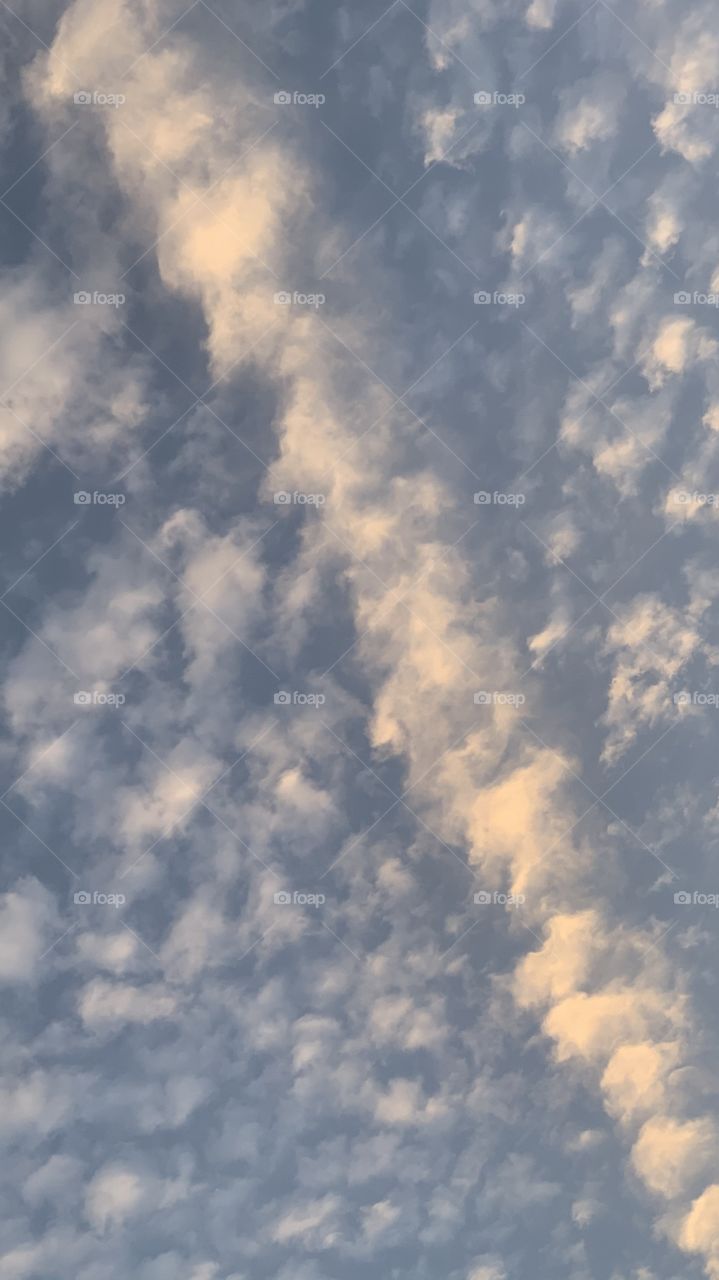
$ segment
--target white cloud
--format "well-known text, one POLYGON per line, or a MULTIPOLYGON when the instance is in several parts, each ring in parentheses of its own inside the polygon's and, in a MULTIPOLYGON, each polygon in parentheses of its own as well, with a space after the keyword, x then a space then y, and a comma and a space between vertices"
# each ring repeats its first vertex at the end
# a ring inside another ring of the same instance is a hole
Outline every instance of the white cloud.
MULTIPOLYGON (((512 688, 520 655, 502 603, 477 590, 471 554, 451 548, 444 520, 455 504, 451 486, 412 464, 411 478, 396 476, 409 462, 397 412, 345 461, 358 419, 344 354, 330 357, 317 317, 292 322, 275 309, 259 256, 282 269, 309 190, 293 149, 272 141, 256 151, 238 174, 220 178, 208 208, 189 194, 162 162, 207 192, 237 144, 232 126, 250 96, 240 87, 219 105, 197 71, 188 46, 175 40, 150 54, 129 83, 131 125, 160 161, 130 138, 119 115, 99 120, 134 234, 161 235, 156 262, 164 288, 202 305, 210 361, 217 372, 274 321, 278 330, 255 361, 278 394, 278 457, 272 472, 302 487, 326 482, 327 459, 338 460, 327 503, 339 538, 304 525, 294 566, 304 583, 283 600, 273 642, 280 652, 296 608, 303 619, 334 573, 346 591, 371 708, 366 728, 373 761, 401 756, 418 810, 492 882, 538 889, 529 919, 547 938, 540 951, 520 962, 514 984, 519 1004, 540 1007, 558 1059, 602 1073, 608 1104, 621 1117, 636 1116, 636 1074, 665 1099, 662 1068, 646 1057, 678 1054, 684 1004, 663 973, 659 946, 650 971, 637 974, 636 951, 646 936, 616 931, 597 909, 565 911, 564 900, 587 895, 568 827, 575 816, 564 785, 574 760, 522 737, 512 712, 493 708, 478 722, 470 693, 485 679, 512 688), (628 1057, 639 1038, 649 1055, 628 1057)), ((379 1085, 365 1062, 336 1058, 334 1020, 327 1018, 290 1030, 297 1015, 285 974, 270 979, 246 1009, 210 980, 205 987, 258 1053, 277 1053, 291 1042, 305 1098, 336 1096, 405 1141, 452 1120, 452 1093, 429 1094, 416 1080, 399 1075, 379 1085), (310 1067, 331 1056, 321 1090, 310 1067)), ((642 596, 607 638, 615 669, 609 696, 607 758, 616 759, 642 728, 662 719, 661 698, 684 661, 705 647, 696 622, 651 594, 642 596), (637 642, 659 648, 655 682, 638 669, 637 642)), ((196 697, 191 729, 163 738, 174 777, 146 757, 95 820, 131 850, 183 822, 183 811, 216 774, 213 715, 196 697)), ((90 586, 83 608, 46 614, 43 634, 99 675, 134 659, 160 632, 153 611, 173 587, 137 585, 147 572, 123 552, 122 589, 90 586)), ((34 76, 50 119, 64 112, 71 85, 65 63, 93 76, 117 74, 156 34, 150 6, 134 24, 120 3, 99 10, 79 0, 61 22, 49 58, 40 55, 34 76), (117 23, 117 42, 106 40, 108 17, 117 23)), ((654 389, 714 358, 713 340, 688 318, 666 317, 647 331, 646 312, 655 295, 631 284, 611 315, 617 353, 636 357, 654 389)), ((262 839, 331 807, 332 792, 296 754, 299 741, 314 765, 335 750, 295 731, 262 758, 273 797, 251 805, 262 839)), ((208 888, 173 906, 161 958, 172 981, 194 983, 225 956, 232 926, 208 888)), ((157 981, 138 986, 96 978, 82 990, 80 1013, 93 1030, 176 1017, 180 999, 157 981)), ((230 566, 252 535, 241 521, 231 535, 209 533, 185 510, 162 527, 158 545, 180 555, 180 575, 196 590, 230 566)), ((390 990, 368 1005, 375 1042, 428 1053, 442 1046, 442 1002, 390 990)), ((344 1202, 323 1186, 286 1204, 267 1228, 271 1240, 312 1251, 339 1245, 344 1202)), ((154 1184, 126 1165, 106 1165, 87 1189, 87 1218, 102 1232, 164 1200, 154 1184)), ((684 1194, 687 1182, 679 1120, 669 1116, 665 1133, 641 1137, 633 1159, 648 1185, 684 1194), (663 1141, 672 1149, 665 1182, 659 1182, 654 1165, 663 1141)), ((562 145, 577 153, 614 137, 618 118, 592 81, 558 120, 562 145)), ((196 691, 223 668, 234 645, 201 610, 183 624, 183 675, 196 691)), ((560 216, 513 198, 507 245, 515 266, 530 267, 564 229, 560 216)), ((493 1204, 548 1205, 560 1193, 529 1157, 511 1157, 498 1168, 493 1204)), ((258 617, 269 585, 257 559, 229 577, 216 599, 236 629, 258 617)), ((376 361, 387 334, 354 314, 336 327, 370 364, 376 361)), ((697 1201, 683 1228, 683 1247, 710 1251, 711 1200, 697 1201)), ((461 1196, 443 1187, 432 1196, 429 1232, 453 1231, 461 1196)), ((323 999, 353 991, 348 959, 342 954, 312 988, 323 999)), ((635 457, 603 438, 593 455, 602 475, 640 469, 635 457)), ((386 981, 409 951, 397 925, 371 971, 386 981)), ((28 693, 37 668, 15 664, 15 726, 29 727, 28 693)), ((126 960, 120 947, 87 942, 82 953, 121 973, 126 960)), ((413 1153, 387 1145, 364 1153, 371 1170, 374 1157, 413 1168, 413 1153)), ((535 1, 526 13, 526 24, 543 31, 554 19, 554 5, 535 1)), ((269 910, 266 886, 251 882, 248 898, 253 925, 269 910)), ((574 320, 606 291, 599 278, 575 296, 574 320)), ((677 225, 661 210, 652 230, 657 244, 673 244, 677 225)), ((408 893, 414 877, 396 856, 384 879, 408 893)), ((454 124, 440 113, 430 118, 432 155, 454 124)), ((379 1231, 393 1219, 394 1201, 378 1200, 369 1219, 379 1231)), ((499 1280, 498 1263, 478 1261, 470 1280, 499 1280)), ((426 978, 437 954, 429 947, 407 969, 426 978)), ((368 392, 361 409, 388 408, 388 395, 368 392)), ((405 857, 420 868, 425 831, 405 857)), ((590 1201, 582 1200, 576 1218, 586 1222, 590 1201)), ((235 720, 244 713, 239 697, 228 713, 235 720)), ((231 883, 231 857, 217 853, 231 883)), ((104 571, 112 558, 98 558, 92 567, 104 571)), ((187 1106, 199 1095, 189 1081, 187 1106)), ((179 693, 172 712, 187 710, 179 693)), ((451 64, 435 55, 437 73, 451 64)))
POLYGON ((558 145, 573 155, 591 148, 594 143, 607 141, 615 135, 622 117, 626 88, 620 76, 604 73, 577 82, 559 93, 560 107, 555 124, 555 132, 558 145))
POLYGON ((651 1190, 668 1198, 686 1195, 710 1170, 719 1152, 716 1133, 710 1121, 705 1118, 683 1123, 660 1115, 647 1120, 640 1132, 632 1151, 632 1159, 634 1166, 651 1190))
POLYGON ((96 1173, 88 1186, 85 1201, 85 1209, 87 1217, 94 1229, 104 1233, 109 1228, 121 1226, 138 1212, 142 1211, 143 1203, 143 1181, 136 1173, 121 1164, 117 1163, 106 1165, 96 1173))
POLYGON ((316 1201, 298 1205, 288 1210, 272 1228, 272 1238, 279 1243, 293 1242, 296 1246, 310 1250, 329 1248, 338 1241, 339 1227, 338 1219, 342 1202, 338 1196, 328 1195, 316 1201))
POLYGON ((0 895, 0 981, 8 983, 29 982, 38 974, 44 951, 66 930, 60 926, 60 920, 53 897, 36 879, 28 877, 17 883, 13 891, 0 895), (57 932, 57 937, 51 937, 53 929, 57 932))
POLYGON ((175 998, 162 987, 156 984, 140 987, 119 983, 112 983, 97 977, 82 990, 79 1000, 79 1012, 86 1025, 100 1029, 107 1027, 114 1028, 129 1023, 145 1024, 160 1019, 172 1018, 177 1008, 175 998))

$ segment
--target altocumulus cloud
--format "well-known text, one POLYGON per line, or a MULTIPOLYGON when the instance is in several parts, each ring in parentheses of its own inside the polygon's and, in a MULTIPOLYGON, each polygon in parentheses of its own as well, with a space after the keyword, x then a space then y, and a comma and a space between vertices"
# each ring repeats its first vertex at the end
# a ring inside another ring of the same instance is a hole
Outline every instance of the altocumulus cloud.
POLYGON ((15 1161, 0 1276, 325 1279, 368 1274, 485 1280, 546 1274, 625 1277, 719 1276, 719 1198, 710 959, 695 954, 717 944, 710 881, 716 822, 710 765, 716 722, 713 536, 717 393, 714 290, 712 12, 703 3, 652 10, 475 1, 339 10, 78 0, 59 15, 10 12, 17 136, 7 148, 5 311, 20 316, 2 361, 3 476, 16 537, 6 563, 3 820, 14 847, 4 887, 0 975, 11 988, 2 1082, 15 1161), (674 491, 707 494, 675 514, 674 491))

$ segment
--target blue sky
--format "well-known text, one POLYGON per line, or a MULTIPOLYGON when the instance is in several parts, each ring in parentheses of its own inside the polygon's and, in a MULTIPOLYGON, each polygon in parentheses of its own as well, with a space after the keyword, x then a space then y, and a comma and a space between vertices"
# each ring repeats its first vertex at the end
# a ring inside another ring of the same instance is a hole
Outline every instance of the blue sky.
POLYGON ((379 1274, 397 1280, 719 1280, 716 973, 719 809, 716 796, 719 237, 715 225, 719 37, 710 4, 473 0, 347 4, 79 0, 50 7, 31 1, 1 8, 7 95, 2 117, 3 348, 0 354, 3 566, 2 817, 5 850, 0 939, 5 1220, 0 1237, 0 1280, 363 1280, 379 1274))

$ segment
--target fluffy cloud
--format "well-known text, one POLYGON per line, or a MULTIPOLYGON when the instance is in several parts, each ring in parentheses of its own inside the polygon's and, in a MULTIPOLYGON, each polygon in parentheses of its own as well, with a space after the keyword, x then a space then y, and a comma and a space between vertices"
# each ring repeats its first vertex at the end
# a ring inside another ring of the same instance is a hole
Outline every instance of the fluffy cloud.
MULTIPOLYGON (((517 512, 467 509, 468 475, 515 463, 514 416, 562 423, 561 466, 578 470, 538 519, 557 555, 585 551, 601 560, 618 523, 625 551, 637 538, 625 508, 602 523, 592 500, 610 480, 623 499, 637 494, 670 425, 677 383, 692 374, 710 384, 716 344, 704 324, 658 305, 657 266, 609 240, 594 272, 579 276, 569 247, 586 247, 584 224, 564 247, 559 239, 586 206, 560 171, 538 200, 528 139, 509 141, 495 114, 491 137, 516 160, 495 212, 491 177, 476 191, 490 129, 450 167, 458 192, 440 239, 402 213, 401 227, 342 265, 329 318, 274 305, 274 288, 363 233, 351 210, 339 215, 318 142, 293 107, 265 140, 272 89, 258 69, 229 72, 217 45, 203 48, 192 23, 213 20, 205 5, 166 36, 174 12, 75 2, 25 79, 47 129, 68 122, 76 76, 127 86, 127 111, 85 113, 82 136, 102 163, 49 161, 57 194, 83 181, 100 243, 87 268, 111 263, 103 230, 110 192, 122 209, 113 229, 131 257, 143 253, 152 347, 177 315, 175 364, 196 347, 253 446, 240 451, 267 475, 237 471, 235 502, 201 505, 195 485, 207 438, 176 446, 170 422, 161 465, 137 464, 136 535, 107 528, 76 582, 39 610, 39 640, 102 689, 133 673, 124 736, 99 719, 42 762, 38 754, 64 730, 69 697, 30 641, 11 662, 5 697, 10 724, 35 766, 19 793, 38 802, 40 824, 62 811, 88 867, 110 883, 119 852, 135 877, 131 942, 97 924, 77 941, 82 987, 58 964, 65 1003, 37 1049, 51 1061, 72 1051, 67 1025, 82 1025, 81 1056, 109 1042, 149 1087, 110 1090, 132 1128, 127 1154, 106 1165, 97 1144, 85 1201, 86 1220, 119 1251, 108 1265, 155 1280, 180 1271, 207 1280, 221 1267, 253 1272, 261 1240, 274 1274, 318 1279, 325 1262, 287 1263, 283 1250, 332 1255, 333 1267, 389 1242, 445 1244, 465 1221, 469 1235, 457 1271, 472 1280, 501 1280, 505 1269, 470 1197, 479 1169, 491 1171, 482 1197, 502 1235, 521 1209, 557 1214, 557 1232, 587 1225, 603 1197, 587 1186, 563 1220, 561 1188, 534 1154, 509 1156, 503 1126, 521 1096, 506 1042, 540 1025, 555 1055, 539 1088, 554 1120, 563 1115, 562 1080, 591 1080, 632 1146, 631 1166, 660 1202, 673 1200, 678 1245, 715 1265, 713 1188, 700 1191, 715 1139, 705 1118, 687 1119, 677 1068, 686 1063, 690 1013, 683 972, 671 978, 658 925, 616 920, 617 862, 579 834, 572 791, 598 714, 607 733, 603 763, 616 762, 643 730, 664 728, 675 680, 693 657, 712 657, 697 594, 689 610, 651 587, 640 591, 599 636, 581 686, 555 686, 552 645, 574 616, 571 597, 557 596, 547 623, 526 625, 524 604, 550 599, 547 564, 518 586, 517 512), (501 350, 512 330, 498 313, 447 365, 451 405, 417 387, 417 414, 390 390, 439 360, 461 330, 459 299, 473 291, 461 259, 477 254, 487 276, 542 267, 541 320, 565 363, 592 366, 580 389, 565 394, 501 350), (621 434, 585 393, 636 369, 654 398, 628 390, 617 411, 651 448, 621 434), (131 1147, 155 1127, 180 1128, 211 1098, 201 1141, 189 1129, 163 1151, 164 1174, 147 1172, 131 1147), (291 706, 279 730, 270 716, 279 675, 288 688, 325 682, 327 713, 291 706), (468 886, 473 879, 527 895, 527 913, 476 915, 468 886), (211 1165, 198 1213, 191 1200, 187 1148, 204 1155, 204 1140, 230 1170, 224 1182, 211 1165), (323 880, 326 914, 273 900, 283 878, 302 887, 323 880), (277 512, 267 501, 276 488, 323 494, 323 510, 277 512), (154 1257, 133 1255, 130 1237, 149 1211, 167 1238, 154 1257), (473 702, 475 691, 527 688, 530 705, 473 702), (533 657, 542 656, 548 691, 522 683, 533 657), (406 324, 415 269, 423 323, 406 324), (506 422, 506 457, 482 452, 506 422), (465 421, 487 424, 479 452, 465 421), (244 1224, 267 1201, 259 1233, 244 1224), (273 1119, 259 1152, 258 1117, 273 1119), (565 352, 567 299, 574 346, 565 352), (613 665, 604 681, 595 654, 613 665), (506 979, 483 981, 492 964, 506 979), (476 235, 486 217, 496 234, 476 235)), ((469 95, 455 50, 478 28, 477 67, 500 82, 495 30, 514 20, 527 65, 543 53, 556 6, 535 1, 527 10, 482 3, 436 17, 442 40, 406 13, 386 16, 391 66, 404 54, 391 22, 411 23, 424 59, 410 90, 431 166, 451 141, 469 95)), ((563 87, 549 133, 579 164, 589 151, 601 169, 617 156, 620 105, 637 78, 630 69, 563 87)), ((107 425, 88 434, 91 456, 105 460, 140 413, 142 377, 164 367, 147 353, 107 377, 114 407, 107 425)), ((18 890, 9 892, 9 977, 24 977, 40 958, 44 903, 29 918, 18 890)), ((65 1094, 49 1108, 44 1073, 15 1106, 24 1125, 61 1124, 73 1107, 65 1094)), ((680 244, 686 223, 666 193, 648 206, 651 245, 662 253, 680 244)), ((67 414, 79 372, 54 366, 50 398, 67 414)), ((42 1264, 26 1250, 0 1263, 23 1274, 42 1264)), ((44 424, 52 415, 38 381, 32 413, 44 424)), ((114 323, 94 341, 119 346, 114 323)), ((397 136, 379 162, 395 167, 397 136)), ((31 464, 10 450, 13 476, 31 464)), ((579 1161, 590 1142, 563 1146, 579 1161)))
POLYGON ((51 930, 56 929, 58 938, 63 931, 59 926, 59 919, 52 895, 35 879, 28 877, 18 883, 13 891, 3 894, 0 899, 0 978, 4 983, 28 982, 35 976, 44 953, 57 939, 50 936, 51 930))
POLYGON ((84 1022, 89 1026, 101 1028, 105 1026, 117 1027, 127 1023, 145 1023, 172 1016, 177 1006, 173 997, 156 986, 140 988, 124 984, 106 982, 98 978, 89 984, 82 992, 79 1003, 79 1012, 84 1022))
POLYGON ((110 1228, 121 1225, 141 1209, 143 1202, 143 1183, 138 1175, 120 1164, 106 1166, 95 1175, 87 1189, 85 1203, 87 1217, 94 1229, 103 1232, 110 1228))

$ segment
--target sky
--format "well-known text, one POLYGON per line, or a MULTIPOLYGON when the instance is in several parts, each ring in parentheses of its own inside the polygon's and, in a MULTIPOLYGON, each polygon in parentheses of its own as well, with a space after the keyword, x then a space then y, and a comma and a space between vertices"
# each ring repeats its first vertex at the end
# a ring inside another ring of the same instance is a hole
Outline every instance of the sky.
POLYGON ((1 1280, 719 1280, 718 947, 719 235, 716 224, 719 34, 710 0, 336 0, 16 0, 0 3, 5 93, 0 113, 2 258, 0 384, 2 678, 0 964, 2 1182, 1 1280))

